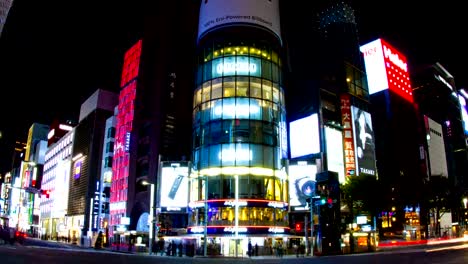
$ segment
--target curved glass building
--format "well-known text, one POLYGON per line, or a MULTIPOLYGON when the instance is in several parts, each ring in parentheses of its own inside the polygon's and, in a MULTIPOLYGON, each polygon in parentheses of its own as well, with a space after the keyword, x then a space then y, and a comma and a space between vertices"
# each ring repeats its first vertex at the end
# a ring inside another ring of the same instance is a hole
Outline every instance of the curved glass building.
POLYGON ((193 163, 190 184, 190 205, 188 233, 200 237, 199 241, 202 246, 204 237, 208 239, 208 254, 236 255, 245 254, 251 245, 257 245, 263 253, 284 243, 284 235, 289 233, 288 218, 288 184, 285 166, 287 155, 287 145, 284 94, 282 83, 282 47, 279 29, 278 1, 256 0, 228 1, 201 1, 198 47, 198 68, 193 103, 193 163))

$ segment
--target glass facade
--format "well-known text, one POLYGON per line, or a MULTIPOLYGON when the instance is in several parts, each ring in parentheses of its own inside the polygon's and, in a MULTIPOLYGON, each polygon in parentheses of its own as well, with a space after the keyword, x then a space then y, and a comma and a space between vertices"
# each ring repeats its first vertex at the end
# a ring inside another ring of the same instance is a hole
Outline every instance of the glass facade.
POLYGON ((215 40, 205 43, 200 49, 197 76, 197 82, 193 100, 193 165, 190 184, 191 213, 189 219, 189 233, 197 233, 197 227, 205 224, 205 200, 208 199, 208 211, 206 215, 208 222, 208 233, 232 233, 231 227, 237 222, 237 231, 251 233, 267 233, 288 232, 288 216, 287 212, 288 184, 283 162, 287 157, 287 145, 284 94, 282 86, 281 61, 278 50, 264 42, 230 41, 219 42, 215 40))

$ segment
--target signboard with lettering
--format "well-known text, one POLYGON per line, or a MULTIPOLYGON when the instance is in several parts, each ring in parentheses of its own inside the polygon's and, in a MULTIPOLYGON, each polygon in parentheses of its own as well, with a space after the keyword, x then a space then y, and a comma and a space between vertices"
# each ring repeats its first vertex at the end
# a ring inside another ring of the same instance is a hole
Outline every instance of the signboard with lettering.
POLYGON ((373 94, 388 89, 410 102, 413 102, 413 95, 409 75, 407 61, 405 56, 382 39, 378 39, 360 47, 360 51, 363 52, 369 90, 369 94, 373 94))
POLYGON ((352 176, 356 175, 356 167, 354 149, 353 128, 351 114, 351 109, 350 94, 342 94, 340 97, 341 106, 341 110, 343 130, 343 142, 344 150, 345 166, 346 176, 352 176))
POLYGON ((198 32, 198 39, 206 32, 218 26, 242 25, 244 26, 249 24, 266 28, 275 33, 279 38, 281 37, 280 28, 279 0, 271 0, 267 1, 263 0, 238 0, 234 1, 230 0, 212 0, 208 1, 201 1, 198 32))

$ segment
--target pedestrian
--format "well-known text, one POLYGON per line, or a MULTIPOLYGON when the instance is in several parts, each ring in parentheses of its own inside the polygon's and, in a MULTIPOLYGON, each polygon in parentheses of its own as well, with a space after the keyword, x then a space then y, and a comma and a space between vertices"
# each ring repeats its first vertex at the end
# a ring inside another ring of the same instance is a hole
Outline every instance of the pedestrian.
POLYGON ((247 253, 250 258, 252 254, 252 245, 250 240, 248 243, 248 249, 247 253))
POLYGON ((258 256, 258 245, 256 242, 255 247, 255 256, 258 256))

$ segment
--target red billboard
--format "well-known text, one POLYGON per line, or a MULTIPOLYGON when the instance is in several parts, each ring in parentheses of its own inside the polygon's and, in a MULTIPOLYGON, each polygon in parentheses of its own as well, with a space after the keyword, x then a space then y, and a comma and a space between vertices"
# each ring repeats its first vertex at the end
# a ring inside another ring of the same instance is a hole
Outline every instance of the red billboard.
POLYGON ((409 76, 407 60, 405 56, 382 39, 378 39, 360 47, 360 51, 363 52, 369 90, 369 94, 373 94, 388 89, 410 102, 413 102, 413 97, 411 84, 409 76))

